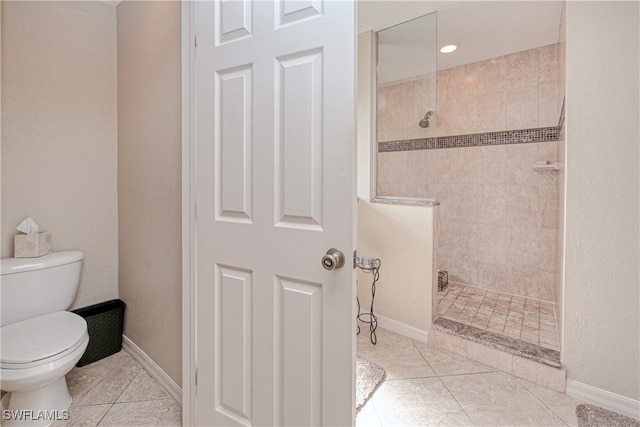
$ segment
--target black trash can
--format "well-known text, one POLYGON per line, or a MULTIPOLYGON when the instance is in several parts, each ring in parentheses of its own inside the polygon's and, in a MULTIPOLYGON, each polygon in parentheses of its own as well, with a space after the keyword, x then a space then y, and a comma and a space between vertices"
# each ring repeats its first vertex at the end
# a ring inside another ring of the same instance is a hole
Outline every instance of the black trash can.
POLYGON ((86 350, 76 366, 80 367, 119 352, 122 346, 122 341, 125 305, 123 301, 117 299, 104 302, 71 311, 81 316, 86 320, 90 339, 86 350))

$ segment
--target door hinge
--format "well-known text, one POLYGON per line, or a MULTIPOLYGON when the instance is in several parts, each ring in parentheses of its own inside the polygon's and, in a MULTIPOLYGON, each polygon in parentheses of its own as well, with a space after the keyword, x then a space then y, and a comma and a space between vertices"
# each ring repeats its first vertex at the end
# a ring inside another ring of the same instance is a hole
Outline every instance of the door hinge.
POLYGON ((195 379, 195 385, 197 388, 198 384, 198 370, 196 367, 194 379, 195 379))
POLYGON ((197 48, 197 37, 194 37, 194 48, 197 48))

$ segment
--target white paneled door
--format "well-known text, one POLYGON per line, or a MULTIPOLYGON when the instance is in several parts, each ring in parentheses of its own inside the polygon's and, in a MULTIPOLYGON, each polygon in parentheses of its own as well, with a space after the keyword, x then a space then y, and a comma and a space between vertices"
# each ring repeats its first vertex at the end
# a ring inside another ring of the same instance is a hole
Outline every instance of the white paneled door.
POLYGON ((354 246, 354 72, 355 56, 354 4, 352 0, 260 1, 198 1, 191 5, 196 47, 192 59, 193 75, 191 88, 195 211, 195 264, 194 309, 195 348, 192 361, 197 368, 194 423, 201 425, 350 425, 353 421, 354 328, 352 255, 354 246), (344 267, 326 271, 320 260, 332 246, 346 254, 344 267))

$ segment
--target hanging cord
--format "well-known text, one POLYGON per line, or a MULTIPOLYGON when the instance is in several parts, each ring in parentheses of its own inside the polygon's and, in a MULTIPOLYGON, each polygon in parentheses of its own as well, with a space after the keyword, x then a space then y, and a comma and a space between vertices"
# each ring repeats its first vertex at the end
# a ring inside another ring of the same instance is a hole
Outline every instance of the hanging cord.
MULTIPOLYGON (((377 318, 374 313, 374 305, 376 289, 376 283, 379 278, 379 269, 381 265, 381 259, 376 259, 373 267, 369 268, 360 268, 366 272, 371 271, 373 276, 373 281, 371 285, 372 298, 371 299, 370 312, 366 313, 361 313, 361 306, 358 298, 356 295, 358 311, 357 319, 361 322, 369 324, 370 334, 370 339, 373 345, 376 345, 377 341, 376 331, 377 327, 377 318)), ((357 334, 360 334, 360 326, 357 324, 357 334)))

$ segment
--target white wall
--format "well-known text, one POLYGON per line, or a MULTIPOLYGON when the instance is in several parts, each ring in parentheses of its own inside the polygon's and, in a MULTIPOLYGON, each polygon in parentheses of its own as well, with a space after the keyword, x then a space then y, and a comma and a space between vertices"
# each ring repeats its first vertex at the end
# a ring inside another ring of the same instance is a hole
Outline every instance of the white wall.
POLYGON ((117 6, 118 30, 118 187, 119 217, 119 295, 127 304, 125 334, 152 358, 177 384, 181 384, 181 133, 181 21, 180 1, 126 1, 117 6))
POLYGON ((2 109, 1 258, 13 257, 13 238, 16 226, 27 216, 32 216, 44 230, 52 233, 54 251, 80 249, 85 253, 81 283, 74 307, 84 306, 117 297, 118 290, 116 163, 117 120, 116 69, 116 10, 105 2, 20 2, 2 1, 2 109))
POLYGON ((566 158, 565 313, 563 362, 567 368, 568 378, 636 400, 640 400, 639 237, 639 91, 639 2, 575 2, 571 1, 566 4, 567 101, 566 158))
MULTIPOLYGON (((359 256, 372 256, 381 259, 380 277, 376 287, 374 313, 424 332, 430 329, 432 317, 433 259, 433 241, 434 207, 412 206, 372 203, 361 200, 358 203, 358 237, 357 248, 359 256)), ((358 294, 362 312, 370 312, 372 274, 358 270, 358 294)), ((366 331, 362 323, 358 324, 366 331)))

